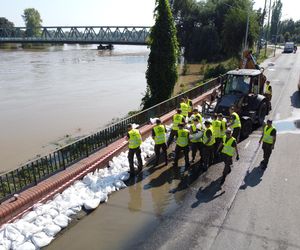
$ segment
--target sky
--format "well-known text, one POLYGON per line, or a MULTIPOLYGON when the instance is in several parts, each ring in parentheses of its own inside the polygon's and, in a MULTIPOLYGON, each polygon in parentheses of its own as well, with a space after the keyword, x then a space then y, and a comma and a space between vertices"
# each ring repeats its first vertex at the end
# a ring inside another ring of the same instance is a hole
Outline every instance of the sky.
MULTIPOLYGON (((43 20, 43 26, 111 26, 115 25, 122 26, 151 26, 154 24, 153 15, 155 0, 0 0, 0 17, 5 17, 17 26, 25 26, 21 16, 25 8, 34 8, 38 10, 43 20)), ((281 0, 283 4, 283 10, 282 19, 292 18, 295 20, 300 20, 300 0, 281 0)), ((254 0, 255 2, 254 8, 256 9, 264 7, 265 0, 254 0)), ((271 0, 267 0, 268 4, 271 0)))

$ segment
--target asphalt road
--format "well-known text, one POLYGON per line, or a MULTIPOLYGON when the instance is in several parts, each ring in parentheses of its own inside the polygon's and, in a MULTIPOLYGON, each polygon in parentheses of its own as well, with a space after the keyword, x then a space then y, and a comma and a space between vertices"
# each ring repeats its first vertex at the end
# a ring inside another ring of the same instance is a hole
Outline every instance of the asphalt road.
MULTIPOLYGON (((211 166, 208 171, 204 173, 194 165, 188 172, 182 167, 176 172, 171 166, 146 167, 141 177, 128 183, 129 187, 112 195, 107 204, 104 204, 87 216, 82 217, 58 237, 47 249, 229 249, 300 249, 300 134, 298 130, 289 131, 294 119, 300 119, 300 94, 296 92, 300 71, 300 53, 279 55, 271 61, 265 61, 266 74, 273 87, 273 110, 269 116, 279 121, 280 127, 276 145, 267 170, 263 172, 258 166, 263 157, 258 142, 261 132, 256 130, 245 140, 239 144, 240 160, 234 162, 234 168, 221 188, 220 179, 223 169, 222 163, 211 166)), ((182 160, 179 165, 183 166, 182 160)))

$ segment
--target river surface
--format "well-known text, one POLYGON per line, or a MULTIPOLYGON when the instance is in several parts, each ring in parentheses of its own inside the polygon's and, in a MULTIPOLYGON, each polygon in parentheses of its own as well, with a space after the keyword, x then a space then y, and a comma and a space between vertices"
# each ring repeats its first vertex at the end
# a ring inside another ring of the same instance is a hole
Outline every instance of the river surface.
POLYGON ((146 88, 145 74, 149 52, 146 46, 115 46, 114 51, 98 51, 95 46, 64 45, 60 46, 50 47, 44 50, 0 50, 0 161, 0 173, 14 168, 39 155, 44 154, 81 136, 89 134, 98 130, 116 118, 124 117, 129 111, 139 109, 141 99, 146 88))

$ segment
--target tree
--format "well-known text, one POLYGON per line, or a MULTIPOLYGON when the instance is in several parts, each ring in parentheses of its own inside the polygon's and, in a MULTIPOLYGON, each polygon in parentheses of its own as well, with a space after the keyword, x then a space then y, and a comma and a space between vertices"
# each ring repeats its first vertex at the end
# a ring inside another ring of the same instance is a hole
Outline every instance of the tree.
POLYGON ((11 31, 14 27, 14 23, 9 21, 9 20, 4 17, 0 17, 0 37, 1 36, 5 35, 5 32, 2 30, 1 29, 11 29, 11 31))
POLYGON ((144 109, 170 98, 173 92, 174 86, 178 78, 177 69, 177 60, 179 55, 179 51, 176 33, 176 29, 168 0, 156 0, 156 7, 154 12, 155 18, 155 24, 152 28, 149 36, 150 52, 148 60, 148 65, 146 73, 147 85, 146 93, 142 100, 144 105, 144 109))
POLYGON ((23 13, 22 17, 25 23, 26 29, 26 34, 29 36, 39 36, 41 32, 40 28, 39 27, 41 26, 42 20, 39 13, 36 9, 32 8, 28 8, 24 10, 24 15, 23 13))
POLYGON ((274 43, 276 39, 273 38, 276 38, 278 31, 278 27, 282 12, 282 5, 281 0, 278 0, 274 2, 272 8, 271 26, 270 29, 270 36, 274 41, 274 43))

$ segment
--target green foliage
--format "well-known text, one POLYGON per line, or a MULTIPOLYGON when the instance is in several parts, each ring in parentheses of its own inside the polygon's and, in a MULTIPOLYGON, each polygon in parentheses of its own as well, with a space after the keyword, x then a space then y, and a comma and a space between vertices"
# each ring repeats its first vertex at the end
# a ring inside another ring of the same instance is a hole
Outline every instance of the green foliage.
POLYGON ((179 54, 178 44, 176 34, 176 29, 168 0, 156 0, 155 19, 155 25, 152 27, 149 40, 150 46, 150 52, 148 60, 148 67, 146 72, 147 88, 145 95, 142 100, 143 102, 144 109, 170 98, 178 77, 177 70, 177 61, 179 54))
POLYGON ((282 21, 279 26, 279 42, 283 42, 288 40, 293 41, 297 43, 300 43, 300 20, 296 21, 295 21, 292 19, 288 19, 283 21, 282 21))
POLYGON ((0 17, 0 28, 7 28, 11 29, 14 28, 14 23, 9 21, 9 20, 4 17, 0 17))
POLYGON ((270 35, 273 41, 274 41, 276 36, 278 32, 279 24, 282 12, 282 4, 281 0, 276 0, 273 4, 272 11, 271 24, 270 31, 270 35))
POLYGON ((41 31, 39 27, 41 26, 42 20, 39 13, 36 9, 32 8, 28 8, 24 10, 24 15, 23 13, 22 17, 25 23, 27 36, 28 35, 31 36, 39 36, 41 33, 41 31))

